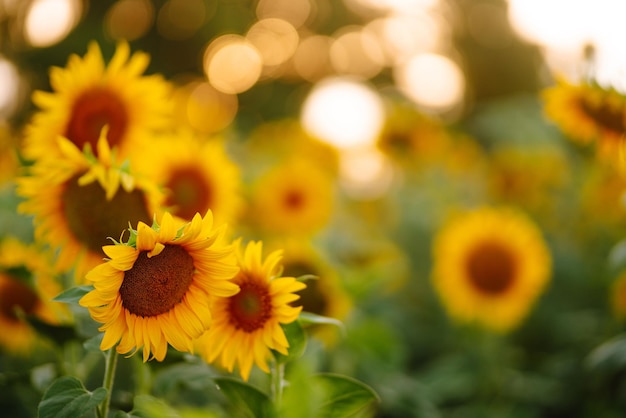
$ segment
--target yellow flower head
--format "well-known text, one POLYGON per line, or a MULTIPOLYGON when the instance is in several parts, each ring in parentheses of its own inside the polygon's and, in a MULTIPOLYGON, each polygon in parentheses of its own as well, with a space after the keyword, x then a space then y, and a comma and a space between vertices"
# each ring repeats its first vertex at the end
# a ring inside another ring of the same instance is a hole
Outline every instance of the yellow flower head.
POLYGON ((565 135, 581 144, 595 143, 600 156, 614 157, 621 149, 626 129, 626 97, 612 88, 605 88, 595 83, 584 83, 574 84, 567 81, 563 78, 558 78, 556 85, 543 91, 544 107, 545 114, 560 128, 565 135))
POLYGON ((110 242, 108 238, 115 238, 131 223, 139 221, 150 222, 159 211, 162 194, 151 182, 132 176, 126 164, 118 165, 106 139, 107 129, 103 130, 97 145, 98 157, 92 154, 88 146, 84 153, 68 140, 62 137, 58 139, 59 158, 39 161, 31 167, 30 175, 19 178, 17 193, 26 199, 18 208, 22 212, 34 216, 36 238, 59 250, 58 268, 65 270, 74 268, 79 281, 85 272, 99 263, 103 257, 102 246, 110 242))
POLYGON ((161 362, 165 357, 168 343, 179 351, 193 352, 192 340, 200 336, 211 324, 212 314, 208 299, 213 296, 227 297, 237 293, 239 287, 230 280, 238 272, 232 247, 223 243, 224 228, 214 229, 212 216, 209 210, 204 218, 197 213, 192 221, 177 229, 177 223, 169 213, 164 214, 160 225, 154 223, 152 227, 142 222, 138 223, 137 230, 130 229, 130 237, 126 243, 118 243, 102 248, 109 259, 91 270, 87 275, 87 280, 96 288, 80 299, 80 305, 88 308, 93 319, 103 324, 98 330, 105 332, 100 348, 105 351, 118 344, 116 350, 120 353, 126 353, 143 348, 143 361, 154 358, 161 362))
POLYGON ((16 239, 7 237, 0 244, 0 330, 0 346, 13 354, 28 355, 34 347, 37 340, 37 334, 20 315, 33 316, 49 324, 58 324, 70 321, 70 313, 65 305, 53 302, 52 298, 61 292, 61 286, 55 280, 55 273, 47 252, 33 245, 27 245, 16 239))
POLYGON ((506 209, 483 208, 459 216, 443 227, 437 235, 433 247, 434 263, 432 275, 433 284, 448 314, 455 320, 465 323, 476 323, 497 332, 508 332, 523 320, 549 280, 551 271, 551 256, 539 230, 529 218, 518 212, 506 209))
POLYGON ((125 157, 129 146, 136 146, 138 141, 142 141, 147 133, 167 126, 171 104, 168 98, 170 94, 170 85, 159 75, 142 76, 149 63, 149 55, 139 52, 131 55, 129 45, 123 41, 119 43, 110 62, 106 66, 99 45, 92 41, 84 58, 74 55, 70 56, 66 68, 52 67, 50 73, 50 82, 53 92, 35 91, 33 101, 40 109, 34 116, 26 132, 24 154, 29 159, 56 157, 59 153, 57 137, 64 136, 81 150, 89 143, 94 150, 103 126, 109 126, 108 140, 111 146, 118 149, 121 156, 125 157))
POLYGON ((140 151, 142 155, 137 155, 135 168, 165 189, 166 197, 164 204, 169 208, 172 214, 185 220, 191 220, 195 213, 204 213, 210 208, 217 223, 232 222, 238 217, 243 206, 243 201, 240 188, 241 184, 239 168, 228 156, 223 142, 217 138, 201 138, 186 130, 182 130, 173 135, 161 137, 151 143, 150 147, 140 151))
POLYGON ((302 308, 290 305, 300 297, 294 293, 306 288, 304 284, 291 277, 280 277, 279 263, 281 258, 281 251, 273 251, 265 260, 262 256, 262 242, 249 242, 244 251, 238 250, 238 261, 241 269, 234 281, 241 289, 239 293, 228 298, 213 298, 214 320, 212 326, 197 342, 201 354, 209 363, 219 358, 223 367, 232 372, 236 363, 243 379, 247 380, 254 363, 262 370, 269 373, 268 361, 272 356, 271 349, 286 355, 289 345, 281 325, 290 323, 296 320, 302 308))
POLYGON ((324 227, 329 221, 333 210, 334 192, 334 184, 331 177, 324 170, 303 158, 294 158, 271 169, 253 185, 251 215, 255 224, 263 231, 280 235, 303 235, 315 233, 324 227))

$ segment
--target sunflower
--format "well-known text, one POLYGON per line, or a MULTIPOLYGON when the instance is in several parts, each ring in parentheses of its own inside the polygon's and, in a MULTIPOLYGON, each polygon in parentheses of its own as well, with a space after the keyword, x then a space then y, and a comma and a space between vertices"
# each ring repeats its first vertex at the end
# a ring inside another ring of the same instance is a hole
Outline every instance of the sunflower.
POLYGON ((102 249, 110 259, 90 270, 86 278, 96 288, 81 298, 78 304, 88 308, 93 319, 103 324, 99 329, 104 335, 100 348, 106 351, 117 344, 116 350, 120 353, 128 353, 143 348, 143 361, 154 358, 161 362, 165 357, 168 343, 178 351, 193 352, 192 340, 200 336, 210 325, 212 316, 209 300, 210 296, 227 297, 236 294, 240 288, 230 280, 238 272, 232 247, 223 242, 224 228, 214 229, 212 216, 209 210, 204 218, 199 214, 180 228, 176 228, 177 223, 169 213, 164 213, 160 225, 155 222, 152 227, 142 222, 138 223, 137 230, 130 229, 129 241, 106 246, 102 249))
POLYGON ((142 151, 141 158, 136 158, 135 168, 166 190, 165 206, 171 208, 171 213, 185 220, 191 220, 195 213, 204 213, 210 208, 217 223, 230 222, 237 218, 243 206, 240 188, 241 182, 239 168, 229 157, 222 141, 216 138, 203 139, 186 130, 181 130, 176 134, 153 141, 148 149, 142 151))
POLYGON ((574 85, 563 78, 558 78, 555 86, 543 90, 544 107, 545 115, 558 126, 564 134, 573 140, 581 144, 589 144, 595 142, 600 155, 613 156, 621 150, 624 134, 626 130, 626 96, 611 88, 605 88, 594 82, 582 82, 574 85))
POLYGON ((58 146, 62 157, 54 160, 39 161, 31 167, 29 175, 18 178, 17 193, 26 199, 17 207, 20 212, 34 216, 35 238, 59 250, 58 268, 67 271, 74 267, 76 276, 79 281, 88 270, 101 262, 103 257, 102 246, 107 244, 110 237, 115 237, 132 222, 150 222, 159 211, 162 195, 152 183, 133 176, 126 165, 118 165, 106 139, 106 129, 103 130, 98 143, 98 158, 89 152, 89 147, 83 153, 70 141, 62 137, 58 137, 58 146))
POLYGON ((459 216, 443 227, 436 236, 433 246, 434 263, 432 274, 433 283, 449 316, 460 322, 474 322, 491 330, 504 333, 513 329, 522 321, 548 282, 551 270, 551 256, 539 230, 529 218, 519 212, 508 209, 482 208, 459 216))
POLYGON ((169 100, 170 86, 160 75, 142 75, 149 63, 149 55, 139 52, 130 55, 129 44, 120 41, 107 67, 97 42, 91 42, 84 58, 74 55, 70 56, 66 68, 52 67, 50 71, 50 82, 53 92, 35 91, 32 100, 39 109, 34 115, 25 133, 24 156, 32 160, 59 156, 57 137, 62 136, 68 139, 81 150, 89 143, 94 150, 103 125, 109 126, 109 144, 118 149, 121 157, 125 157, 129 146, 135 146, 144 139, 147 133, 167 126, 171 104, 169 100))
MULTIPOLYGON (((304 311, 327 317, 333 318, 342 321, 346 319, 352 307, 352 301, 341 281, 336 269, 327 262, 323 256, 309 241, 301 240, 289 240, 284 243, 283 274, 292 277, 299 277, 305 275, 313 275, 315 279, 307 281, 307 286, 299 292, 300 298, 299 303, 304 311)), ((333 325, 320 325, 312 327, 311 334, 326 344, 331 345, 337 340, 337 328, 333 325)))
POLYGON ((253 185, 251 210, 252 222, 265 232, 281 235, 301 235, 312 234, 322 229, 329 222, 333 209, 334 192, 332 179, 327 172, 311 162, 303 158, 292 158, 286 162, 273 167, 267 172, 253 185))
POLYGON ((223 367, 232 372, 236 363, 243 379, 248 380, 252 365, 255 364, 262 370, 269 374, 268 360, 272 357, 271 349, 286 355, 289 345, 281 325, 290 323, 296 320, 302 308, 290 305, 300 297, 294 293, 306 288, 304 284, 291 277, 280 277, 281 250, 270 253, 264 260, 262 254, 262 242, 249 242, 243 251, 238 241, 238 260, 241 270, 233 281, 240 286, 240 292, 229 298, 214 298, 213 305, 214 320, 210 329, 197 341, 200 353, 209 364, 219 358, 223 367))
POLYGON ((24 320, 23 316, 32 316, 48 324, 55 325, 70 321, 70 313, 65 305, 52 302, 52 298, 60 293, 62 288, 55 280, 55 273, 47 252, 33 245, 27 245, 14 238, 6 237, 0 244, 0 330, 0 346, 13 354, 25 355, 30 353, 37 343, 37 332, 24 320))

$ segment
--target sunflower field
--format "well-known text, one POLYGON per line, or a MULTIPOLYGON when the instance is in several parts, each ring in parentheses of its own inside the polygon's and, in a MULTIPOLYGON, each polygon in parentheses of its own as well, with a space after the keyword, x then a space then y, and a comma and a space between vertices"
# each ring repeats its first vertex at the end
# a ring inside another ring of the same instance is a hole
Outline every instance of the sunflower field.
POLYGON ((357 418, 618 418, 626 416, 626 68, 621 17, 626 9, 619 0, 0 0, 0 415, 18 418, 357 418))

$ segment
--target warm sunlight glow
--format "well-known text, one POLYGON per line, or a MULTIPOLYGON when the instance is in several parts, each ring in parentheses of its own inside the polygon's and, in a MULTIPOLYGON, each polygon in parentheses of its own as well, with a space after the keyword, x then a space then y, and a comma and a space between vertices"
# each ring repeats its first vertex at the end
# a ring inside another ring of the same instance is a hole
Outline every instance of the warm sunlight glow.
POLYGON ((392 183, 393 175, 393 171, 389 162, 378 150, 372 147, 366 147, 347 150, 341 153, 340 166, 340 178, 341 184, 347 194, 356 199, 363 200, 368 200, 382 197, 389 189, 392 183))
POLYGON ((304 128, 312 135, 339 148, 347 148, 373 142, 380 130, 383 122, 384 112, 381 100, 377 93, 368 86, 360 82, 342 78, 331 78, 322 81, 315 86, 304 102, 301 116, 304 128))
POLYGON ((423 107, 434 111, 446 111, 458 105, 462 101, 465 87, 464 77, 458 66, 450 59, 440 55, 427 53, 416 55, 411 59, 395 68, 394 77, 399 89, 418 104, 423 107))
POLYGON ((332 44, 330 50, 330 56, 331 64, 338 74, 352 75, 362 77, 366 79, 373 77, 381 71, 384 60, 384 56, 380 44, 374 34, 358 26, 353 26, 344 28, 339 33, 335 34, 335 40, 332 44))
POLYGON ((277 66, 282 64, 290 58, 294 53, 298 45, 299 37, 295 28, 288 22, 284 20, 276 18, 268 18, 256 22, 248 31, 246 37, 258 50, 263 60, 264 66, 277 66))
POLYGON ((137 39, 145 35, 152 25, 154 18, 154 8, 151 1, 147 0, 121 0, 112 5, 105 17, 105 27, 109 34, 114 39, 124 39, 130 41, 137 39))
POLYGON ((311 0, 260 0, 255 11, 259 19, 272 18, 279 18, 291 23, 294 27, 299 27, 305 23, 311 12, 311 0))
POLYGON ((20 79, 16 67, 9 61, 0 56, 0 116, 6 116, 12 112, 16 106, 19 90, 20 79))
POLYGON ((30 44, 37 47, 46 47, 58 43, 66 37, 76 24, 81 13, 81 3, 76 0, 36 0, 31 4, 26 15, 24 27, 25 37, 30 44))
POLYGON ((204 60, 204 70, 212 86, 219 91, 229 94, 234 94, 241 93, 249 89, 258 81, 261 74, 263 61, 261 55, 254 45, 239 35, 225 35, 214 40, 207 49, 204 60))

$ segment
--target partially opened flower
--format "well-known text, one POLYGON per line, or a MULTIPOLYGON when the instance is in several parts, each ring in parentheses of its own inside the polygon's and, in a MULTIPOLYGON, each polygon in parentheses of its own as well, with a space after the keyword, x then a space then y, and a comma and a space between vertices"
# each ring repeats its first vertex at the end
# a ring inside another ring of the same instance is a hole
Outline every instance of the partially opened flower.
POLYGON ((213 308, 214 320, 210 328, 197 342, 201 354, 209 363, 219 359, 222 366, 232 373, 236 363, 243 379, 248 380, 253 363, 269 374, 268 360, 272 357, 271 349, 283 354, 288 354, 289 344, 281 325, 291 323, 297 319, 302 308, 290 305, 300 297, 295 293, 305 288, 304 284, 291 277, 279 277, 281 252, 276 250, 263 259, 262 254, 262 242, 249 242, 244 251, 238 251, 238 262, 241 269, 233 281, 241 288, 240 292, 229 298, 213 298, 213 308))
POLYGON ((137 230, 129 229, 130 235, 127 242, 122 242, 102 248, 110 259, 91 270, 87 275, 87 280, 93 283, 94 289, 79 300, 80 305, 88 308, 93 319, 103 324, 98 330, 105 332, 100 348, 106 350, 115 346, 118 353, 130 353, 143 348, 143 361, 153 358, 161 361, 165 358, 168 344, 181 352, 193 352, 192 341, 200 336, 209 326, 213 317, 209 303, 210 297, 228 297, 238 293, 239 287, 231 280, 238 270, 232 247, 223 242, 224 228, 214 229, 212 215, 208 211, 204 218, 197 213, 191 221, 180 228, 176 227, 177 223, 169 213, 164 214, 160 225, 155 222, 152 227, 142 222, 138 223, 137 230))
POLYGON ((540 231, 531 220, 521 213, 506 209, 483 208, 459 216, 443 227, 436 237, 433 248, 434 262, 432 278, 434 286, 451 318, 462 323, 474 323, 498 332, 507 332, 519 325, 529 312, 532 306, 549 281, 551 270, 551 257, 540 231))
POLYGON ((59 250, 58 267, 64 271, 73 268, 79 281, 88 270, 101 262, 103 257, 102 246, 110 243, 109 238, 116 238, 128 225, 139 221, 150 222, 159 211, 163 196, 156 186, 147 180, 134 176, 126 164, 117 164, 114 154, 107 142, 107 129, 103 129, 97 147, 98 157, 87 151, 82 152, 66 138, 59 138, 57 143, 62 155, 58 158, 39 161, 31 167, 29 175, 19 178, 17 193, 26 199, 18 208, 22 213, 34 215, 35 233, 37 239, 59 250))
POLYGON ((89 143, 94 150, 101 130, 105 125, 109 127, 109 143, 125 157, 129 146, 135 146, 145 138, 147 132, 161 129, 167 125, 171 104, 169 100, 170 86, 160 75, 143 75, 150 61, 147 53, 137 52, 131 55, 129 45, 123 41, 119 43, 109 63, 105 64, 101 50, 96 42, 91 42, 84 57, 71 55, 65 68, 53 67, 50 72, 50 82, 53 92, 36 91, 33 96, 33 103, 39 107, 26 131, 24 153, 29 160, 59 156, 57 137, 64 136, 81 150, 89 143))

